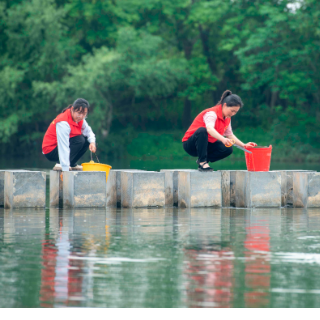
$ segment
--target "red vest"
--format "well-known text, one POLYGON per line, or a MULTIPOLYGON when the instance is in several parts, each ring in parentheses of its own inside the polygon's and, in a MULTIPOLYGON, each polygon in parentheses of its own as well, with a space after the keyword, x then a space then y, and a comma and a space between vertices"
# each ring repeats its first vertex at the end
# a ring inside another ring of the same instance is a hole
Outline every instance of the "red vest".
MULTIPOLYGON (((222 110, 221 105, 217 105, 217 106, 210 108, 207 109, 203 111, 195 118, 193 122, 189 128, 186 132, 182 140, 182 142, 187 141, 193 134, 198 128, 202 127, 206 128, 205 121, 204 123, 203 117, 206 112, 213 111, 217 114, 217 120, 216 120, 214 129, 220 134, 223 135, 225 131, 228 127, 230 123, 231 119, 229 118, 224 119, 223 115, 222 114, 222 110)), ((217 141, 217 139, 213 138, 209 133, 208 136, 208 140, 211 144, 217 141)))
POLYGON ((68 123, 71 129, 70 136, 70 138, 77 136, 82 134, 81 128, 82 129, 83 120, 78 123, 74 122, 72 118, 70 109, 68 109, 63 113, 59 114, 52 122, 49 126, 46 132, 44 137, 42 146, 42 150, 44 154, 48 154, 49 153, 57 147, 57 143, 56 124, 59 122, 64 121, 68 123))

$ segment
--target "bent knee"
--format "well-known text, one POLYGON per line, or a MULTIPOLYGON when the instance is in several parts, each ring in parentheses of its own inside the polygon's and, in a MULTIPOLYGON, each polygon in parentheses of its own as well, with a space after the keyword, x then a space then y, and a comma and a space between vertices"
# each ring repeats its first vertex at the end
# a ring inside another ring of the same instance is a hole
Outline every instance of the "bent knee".
POLYGON ((86 138, 82 135, 81 135, 79 136, 78 137, 78 143, 82 144, 83 146, 87 144, 88 143, 86 138))
POLYGON ((70 144, 76 144, 85 145, 87 141, 87 140, 83 135, 80 135, 70 138, 70 144))

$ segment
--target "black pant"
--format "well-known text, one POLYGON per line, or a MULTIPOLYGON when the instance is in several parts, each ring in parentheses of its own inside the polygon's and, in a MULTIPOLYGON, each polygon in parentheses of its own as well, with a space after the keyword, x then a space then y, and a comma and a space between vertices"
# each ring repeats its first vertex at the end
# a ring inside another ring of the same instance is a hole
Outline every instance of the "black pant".
POLYGON ((200 163, 205 161, 210 162, 214 162, 222 159, 227 157, 233 153, 233 147, 226 147, 221 141, 217 141, 213 143, 208 142, 208 134, 206 128, 202 127, 195 131, 195 132, 188 140, 183 142, 183 147, 186 152, 190 155, 198 158, 200 163))
MULTIPOLYGON (((70 153, 70 159, 69 157, 71 167, 75 167, 77 162, 88 149, 89 145, 89 143, 86 138, 82 135, 80 135, 69 139, 70 153)), ((57 147, 49 153, 45 155, 48 160, 51 161, 55 162, 60 163, 58 151, 58 147, 57 147)))

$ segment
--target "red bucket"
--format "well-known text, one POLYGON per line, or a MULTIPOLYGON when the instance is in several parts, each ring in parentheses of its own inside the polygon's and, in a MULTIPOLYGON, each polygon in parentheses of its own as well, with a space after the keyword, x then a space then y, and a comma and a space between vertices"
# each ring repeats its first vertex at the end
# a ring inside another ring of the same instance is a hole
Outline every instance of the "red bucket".
POLYGON ((252 152, 252 154, 250 154, 246 152, 245 155, 247 170, 250 171, 268 171, 270 170, 270 166, 272 149, 272 145, 268 146, 270 147, 247 147, 246 149, 252 152))

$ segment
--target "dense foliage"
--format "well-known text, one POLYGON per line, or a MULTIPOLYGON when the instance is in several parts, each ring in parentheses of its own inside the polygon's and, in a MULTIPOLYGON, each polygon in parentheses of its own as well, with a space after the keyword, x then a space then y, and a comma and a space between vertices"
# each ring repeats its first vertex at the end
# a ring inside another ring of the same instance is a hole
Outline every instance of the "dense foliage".
POLYGON ((116 157, 133 156, 184 156, 180 142, 185 130, 197 113, 216 104, 224 90, 229 89, 241 96, 245 106, 232 121, 235 134, 244 140, 274 145, 274 156, 281 160, 320 161, 320 136, 318 122, 320 118, 320 2, 316 0, 285 1, 279 0, 103 0, 0 0, 0 139, 3 144, 2 152, 15 154, 40 153, 42 138, 50 122, 62 109, 79 97, 87 99, 93 107, 87 119, 97 136, 99 151, 116 157))

